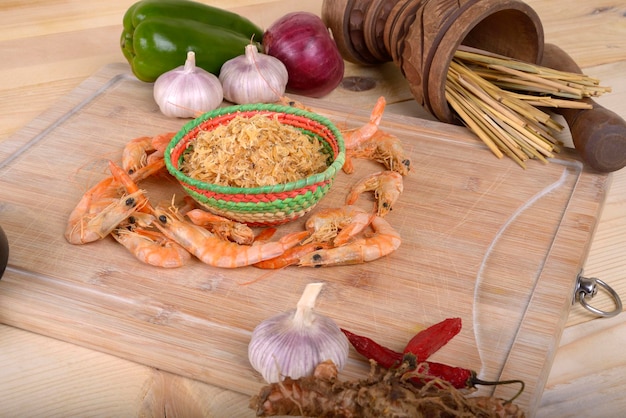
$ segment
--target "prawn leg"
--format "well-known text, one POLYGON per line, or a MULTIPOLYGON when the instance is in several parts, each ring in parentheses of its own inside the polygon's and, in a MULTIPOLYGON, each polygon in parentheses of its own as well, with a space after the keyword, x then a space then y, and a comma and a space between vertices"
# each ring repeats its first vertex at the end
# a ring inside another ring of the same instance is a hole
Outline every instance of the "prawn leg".
POLYGON ((357 239, 348 244, 343 246, 320 250, 309 253, 300 259, 298 266, 321 267, 343 265, 357 264, 376 260, 392 253, 401 245, 401 238, 398 232, 382 217, 375 216, 370 224, 376 234, 370 237, 357 239))

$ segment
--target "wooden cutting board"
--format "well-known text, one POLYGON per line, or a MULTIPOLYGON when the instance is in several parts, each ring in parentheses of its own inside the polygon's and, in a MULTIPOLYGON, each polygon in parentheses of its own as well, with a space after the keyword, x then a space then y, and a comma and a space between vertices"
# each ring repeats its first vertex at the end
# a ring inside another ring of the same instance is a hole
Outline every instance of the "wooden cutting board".
MULTIPOLYGON (((263 319, 294 307, 305 285, 315 280, 327 283, 318 300, 318 312, 332 317, 341 326, 400 350, 415 332, 446 317, 462 317, 463 331, 432 359, 476 370, 482 379, 524 379, 527 387, 519 402, 530 412, 536 408, 570 307, 575 280, 587 252, 607 186, 607 176, 585 172, 576 157, 568 153, 548 164, 534 163, 525 171, 509 160, 498 160, 464 128, 386 113, 381 127, 400 137, 412 161, 412 172, 405 178, 404 192, 388 220, 400 231, 403 241, 399 250, 385 258, 366 264, 318 269, 292 267, 270 273, 252 267, 233 270, 213 268, 196 261, 180 269, 168 270, 143 265, 110 238, 80 247, 68 244, 63 237, 67 216, 87 188, 107 175, 106 160, 119 161, 123 144, 135 137, 179 129, 184 121, 162 117, 152 99, 151 86, 132 78, 125 63, 109 65, 0 146, 0 222, 10 241, 9 266, 0 284, 0 321, 247 394, 255 394, 264 382, 247 362, 247 345, 252 329, 263 319)), ((367 120, 368 112, 309 98, 306 103, 341 127, 356 127, 367 120)), ((374 163, 358 161, 354 175, 341 174, 318 208, 342 205, 349 187, 365 175, 382 169, 374 163)), ((169 178, 157 178, 144 184, 152 200, 182 196, 182 189, 169 178)), ((353 352, 341 378, 363 377, 369 366, 353 352)), ((481 393, 510 397, 518 387, 480 388, 481 393)), ((303 227, 300 221, 281 227, 279 234, 303 227)), ((357 204, 372 207, 372 195, 363 195, 357 204)))

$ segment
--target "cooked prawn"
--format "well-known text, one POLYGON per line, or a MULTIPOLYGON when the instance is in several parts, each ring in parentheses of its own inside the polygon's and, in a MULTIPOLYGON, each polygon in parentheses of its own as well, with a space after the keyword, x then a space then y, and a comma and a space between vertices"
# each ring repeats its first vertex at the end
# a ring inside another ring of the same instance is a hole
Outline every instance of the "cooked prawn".
POLYGON ((133 216, 130 216, 131 221, 120 224, 111 234, 115 240, 121 244, 126 248, 139 260, 147 264, 159 267, 168 268, 175 268, 183 266, 191 259, 191 255, 180 245, 166 238, 161 232, 152 230, 145 229, 133 220, 133 216))
POLYGON ((163 157, 164 151, 175 132, 169 132, 152 137, 144 136, 136 138, 128 142, 125 146, 122 153, 122 167, 127 173, 132 174, 141 168, 163 157))
POLYGON ((205 227, 222 239, 227 240, 246 245, 252 244, 255 240, 255 236, 253 231, 248 225, 234 221, 224 217, 197 208, 186 211, 186 216, 196 225, 205 227))
POLYGON ((131 174, 141 167, 147 165, 147 160, 148 152, 152 150, 152 137, 144 136, 135 138, 128 142, 124 147, 122 154, 122 166, 126 172, 131 174))
POLYGON ((349 205, 338 208, 332 208, 320 210, 312 215, 305 223, 305 228, 311 235, 302 243, 317 242, 329 242, 336 246, 343 245, 369 225, 372 215, 357 206, 349 205))
MULTIPOLYGON (((251 264, 281 255, 287 249, 296 245, 307 236, 309 232, 303 231, 289 234, 275 242, 267 242, 250 245, 241 245, 234 242, 223 240, 207 229, 189 222, 172 206, 166 208, 162 206, 154 207, 147 203, 146 208, 154 215, 156 219, 153 225, 161 231, 166 237, 182 246, 187 251, 205 263, 216 267, 233 268, 251 265, 251 264)), ((111 169, 124 185, 128 191, 138 190, 138 186, 132 182, 132 178, 112 162, 110 162, 111 169)))
POLYGON ((355 184, 348 195, 345 203, 352 206, 358 199, 361 194, 367 191, 374 191, 374 195, 377 201, 376 207, 377 215, 383 217, 389 212, 403 191, 403 179, 402 175, 394 171, 381 171, 383 172, 374 173, 365 177, 355 184))
POLYGON ((303 256, 297 265, 301 266, 319 267, 362 263, 372 261, 385 256, 395 251, 401 244, 401 238, 398 232, 382 217, 375 216, 372 221, 371 225, 375 233, 373 236, 358 239, 346 245, 312 252, 303 256))
POLYGON ((361 127, 354 129, 342 131, 344 142, 346 149, 346 160, 343 167, 343 171, 349 174, 354 171, 352 158, 365 158, 380 162, 389 170, 396 171, 403 175, 409 174, 410 166, 410 159, 406 156, 399 138, 380 129, 380 122, 382 118, 386 102, 382 95, 378 100, 371 113, 369 122, 361 127))
POLYGON ((385 166, 388 170, 396 171, 402 175, 407 175, 410 170, 410 160, 406 154, 398 137, 379 129, 369 140, 365 141, 355 148, 346 151, 348 164, 344 164, 343 171, 349 174, 353 171, 352 158, 364 158, 379 162, 385 166))
POLYGON ((121 195, 120 190, 120 185, 112 175, 100 181, 85 193, 70 214, 64 235, 67 241, 72 244, 83 244, 95 241, 103 238, 110 234, 117 225, 132 214, 143 201, 141 192, 121 195))
POLYGON ((265 242, 252 245, 242 245, 229 241, 222 240, 216 235, 204 228, 185 221, 175 210, 157 207, 152 210, 157 219, 155 226, 167 237, 176 242, 203 262, 216 267, 233 268, 251 265, 258 262, 276 257, 282 254, 288 249, 298 244, 308 233, 304 231, 289 234, 274 242, 265 242))
POLYGON ((112 162, 108 163, 111 175, 103 179, 87 191, 82 197, 70 214, 64 235, 68 242, 75 244, 83 244, 95 241, 103 238, 110 234, 117 226, 134 212, 138 210, 145 210, 147 200, 143 194, 136 185, 136 181, 143 180, 159 171, 164 167, 164 163, 161 159, 138 170, 130 176, 122 169, 112 162))

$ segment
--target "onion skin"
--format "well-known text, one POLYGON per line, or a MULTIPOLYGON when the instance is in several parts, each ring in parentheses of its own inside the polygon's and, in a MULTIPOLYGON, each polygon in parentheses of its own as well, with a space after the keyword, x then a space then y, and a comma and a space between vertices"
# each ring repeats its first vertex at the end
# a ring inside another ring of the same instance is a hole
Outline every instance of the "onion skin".
POLYGON ((337 87, 343 78, 344 72, 344 61, 335 42, 320 17, 312 13, 306 12, 293 12, 285 15, 273 23, 264 33, 263 44, 266 54, 273 56, 283 62, 287 69, 289 77, 286 89, 294 93, 317 98, 325 96, 337 87))

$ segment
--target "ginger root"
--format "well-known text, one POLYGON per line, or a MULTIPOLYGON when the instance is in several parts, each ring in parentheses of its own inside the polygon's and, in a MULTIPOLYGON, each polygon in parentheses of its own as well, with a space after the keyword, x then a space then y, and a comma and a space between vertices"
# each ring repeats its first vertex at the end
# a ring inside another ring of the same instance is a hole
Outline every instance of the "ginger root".
POLYGON ((460 391, 440 380, 433 380, 419 388, 409 382, 409 377, 415 375, 406 363, 394 370, 382 369, 372 362, 371 371, 367 378, 356 381, 338 381, 337 376, 337 369, 332 362, 328 361, 317 366, 313 375, 295 380, 289 379, 263 387, 250 401, 250 407, 255 410, 257 416, 294 416, 352 418, 383 417, 406 418, 425 417, 434 418, 463 417, 472 418, 476 417, 521 418, 525 416, 524 412, 516 405, 498 398, 486 397, 467 397, 460 391))

